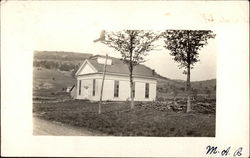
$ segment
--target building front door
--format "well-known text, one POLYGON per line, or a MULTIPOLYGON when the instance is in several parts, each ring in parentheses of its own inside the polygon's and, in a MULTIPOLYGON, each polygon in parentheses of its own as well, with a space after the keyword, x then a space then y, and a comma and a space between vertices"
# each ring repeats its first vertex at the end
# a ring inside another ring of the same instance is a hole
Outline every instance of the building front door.
POLYGON ((89 99, 89 95, 90 87, 88 86, 84 86, 83 89, 84 87, 83 94, 84 99, 89 99))
POLYGON ((85 80, 85 81, 83 85, 83 98, 86 99, 90 99, 91 95, 91 81, 89 80, 85 80))

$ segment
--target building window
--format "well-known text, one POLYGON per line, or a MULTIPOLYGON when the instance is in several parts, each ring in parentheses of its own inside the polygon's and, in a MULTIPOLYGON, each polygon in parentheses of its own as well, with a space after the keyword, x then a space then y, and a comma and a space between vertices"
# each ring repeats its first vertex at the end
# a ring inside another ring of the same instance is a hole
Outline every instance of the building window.
POLYGON ((95 96, 95 91, 96 83, 96 79, 93 79, 93 91, 92 95, 95 96))
POLYGON ((149 98, 149 83, 145 83, 145 98, 149 98))
POLYGON ((114 85, 114 97, 119 97, 119 81, 117 80, 115 80, 114 85))
POLYGON ((132 97, 135 98, 135 82, 133 82, 132 93, 132 97))
POLYGON ((79 80, 79 88, 78 86, 79 90, 79 95, 81 95, 81 80, 79 80))

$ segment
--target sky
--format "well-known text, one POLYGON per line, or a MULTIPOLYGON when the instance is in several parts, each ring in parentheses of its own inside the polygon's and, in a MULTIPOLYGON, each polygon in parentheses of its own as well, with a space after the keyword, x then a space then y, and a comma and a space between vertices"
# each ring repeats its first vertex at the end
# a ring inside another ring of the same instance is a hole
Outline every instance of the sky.
MULTIPOLYGON (((119 2, 113 1, 109 3, 100 1, 93 2, 67 1, 60 1, 60 3, 53 1, 40 2, 36 1, 33 2, 29 1, 15 2, 6 2, 2 6, 1 13, 3 36, 11 40, 18 39, 18 44, 23 47, 27 47, 31 50, 66 51, 106 55, 107 52, 110 56, 116 57, 120 57, 119 53, 101 43, 92 42, 99 37, 101 30, 107 30, 114 31, 126 29, 139 29, 161 31, 168 29, 202 29, 211 30, 217 34, 214 21, 219 21, 226 22, 226 20, 233 20, 237 21, 238 16, 231 15, 230 19, 226 19, 222 16, 230 13, 211 14, 225 7, 222 4, 217 6, 214 10, 209 7, 209 2, 194 2, 190 3, 184 2, 180 3, 176 2, 159 2, 155 3, 135 1, 137 2, 119 2), (186 26, 181 24, 186 22, 186 26)), ((218 43, 217 38, 208 40, 208 45, 200 50, 200 60, 191 71, 191 81, 204 80, 216 78, 216 57, 218 53, 217 47, 218 43)), ((150 52, 146 59, 147 60, 144 64, 150 67, 163 76, 174 79, 186 80, 186 75, 182 74, 183 70, 178 69, 178 64, 173 61, 173 57, 169 55, 169 51, 160 46, 159 50, 150 52)), ((227 5, 228 9, 234 5, 227 5)))

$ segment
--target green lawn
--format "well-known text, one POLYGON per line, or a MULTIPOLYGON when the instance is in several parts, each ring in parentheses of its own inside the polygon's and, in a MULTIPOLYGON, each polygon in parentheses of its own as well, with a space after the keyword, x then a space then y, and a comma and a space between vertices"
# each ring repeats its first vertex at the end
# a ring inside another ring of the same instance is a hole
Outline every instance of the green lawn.
POLYGON ((98 103, 94 102, 75 100, 70 100, 70 101, 55 103, 33 103, 33 112, 42 118, 80 127, 84 127, 89 129, 116 136, 150 136, 173 137, 215 137, 215 114, 188 113, 168 111, 162 111, 151 108, 140 106, 136 106, 134 110, 130 110, 129 103, 125 102, 105 102, 102 108, 103 112, 100 116, 97 112, 98 110, 98 103))

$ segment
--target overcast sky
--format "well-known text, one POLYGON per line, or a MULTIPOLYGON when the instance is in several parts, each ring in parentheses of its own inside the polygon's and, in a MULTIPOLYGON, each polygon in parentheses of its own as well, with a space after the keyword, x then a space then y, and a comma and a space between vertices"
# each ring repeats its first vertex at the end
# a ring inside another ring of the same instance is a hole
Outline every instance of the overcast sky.
MULTIPOLYGON (((223 19, 218 15, 225 16, 231 15, 231 20, 238 20, 228 12, 219 12, 225 7, 224 3, 213 8, 209 7, 209 2, 184 2, 180 3, 176 2, 159 2, 155 3, 145 2, 118 2, 114 1, 108 3, 104 1, 90 2, 71 1, 73 2, 62 1, 58 2, 54 1, 38 2, 26 2, 6 2, 3 7, 1 17, 3 25, 2 26, 4 33, 3 37, 14 38, 18 39, 23 47, 28 47, 32 50, 68 51, 97 54, 104 54, 109 53, 110 56, 119 57, 119 54, 112 49, 100 43, 93 42, 99 35, 102 29, 109 30, 134 29, 162 30, 169 29, 208 29, 213 31, 217 34, 216 30, 213 29, 216 24, 210 22, 229 19, 223 19), (184 26, 180 24, 184 22, 191 24, 184 26), (214 14, 216 12, 219 14, 214 14)), ((200 61, 191 72, 191 80, 204 80, 216 78, 216 57, 218 52, 217 45, 217 38, 208 40, 208 45, 203 48, 200 52, 200 61)), ((174 79, 181 79, 185 80, 186 76, 182 74, 183 70, 178 69, 178 64, 174 62, 166 49, 159 47, 160 51, 153 51, 147 56, 145 64, 163 76, 174 79)), ((234 5, 228 5, 227 7, 228 11, 234 5)), ((239 14, 234 16, 239 17, 239 14)))

